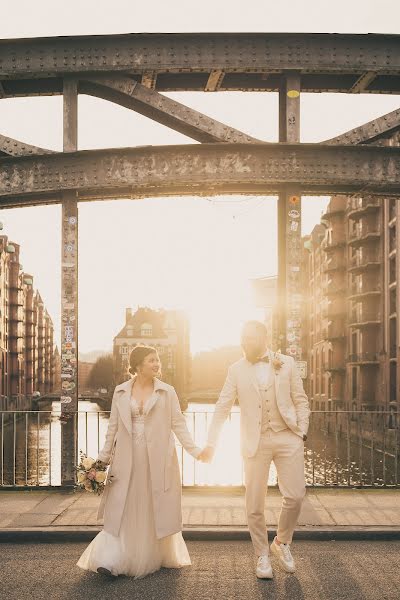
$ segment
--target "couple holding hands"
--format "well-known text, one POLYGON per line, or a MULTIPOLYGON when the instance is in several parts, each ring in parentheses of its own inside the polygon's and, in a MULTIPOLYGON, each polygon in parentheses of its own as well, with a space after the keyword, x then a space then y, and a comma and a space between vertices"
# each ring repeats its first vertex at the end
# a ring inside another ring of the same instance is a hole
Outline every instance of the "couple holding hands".
POLYGON ((149 346, 136 346, 130 354, 130 372, 133 377, 115 388, 105 443, 98 456, 97 461, 108 464, 113 483, 105 487, 98 510, 98 518, 104 517, 104 527, 86 548, 77 562, 79 567, 113 577, 121 574, 139 578, 162 568, 178 568, 192 564, 182 534, 181 481, 174 434, 187 452, 197 459, 211 462, 221 428, 237 397, 240 407, 241 452, 244 459, 247 521, 257 562, 256 576, 267 580, 273 577, 270 554, 275 555, 281 568, 288 572, 295 572, 295 565, 290 546, 305 493, 304 447, 309 421, 309 404, 293 357, 272 352, 267 345, 267 331, 263 323, 249 320, 242 329, 241 342, 244 356, 230 367, 217 403, 208 433, 207 446, 202 449, 196 446, 188 429, 174 388, 159 379, 160 361, 156 350, 149 346), (264 513, 264 505, 271 460, 275 464, 278 476, 278 485, 283 498, 276 536, 269 546, 264 513))

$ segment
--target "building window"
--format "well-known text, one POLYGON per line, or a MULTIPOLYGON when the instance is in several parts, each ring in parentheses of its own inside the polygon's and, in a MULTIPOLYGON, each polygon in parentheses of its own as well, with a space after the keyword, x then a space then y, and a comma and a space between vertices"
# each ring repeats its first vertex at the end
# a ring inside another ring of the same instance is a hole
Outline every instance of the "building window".
POLYGON ((389 220, 392 220, 396 215, 396 206, 397 200, 393 198, 389 199, 389 220))
POLYGON ((152 325, 148 323, 143 323, 141 326, 141 335, 144 337, 151 337, 153 332, 152 327, 152 325))
POLYGON ((389 252, 391 252, 396 249, 396 227, 393 227, 389 228, 389 252))
POLYGON ((396 290, 397 289, 393 288, 390 290, 389 299, 389 314, 395 314, 396 312, 396 290))
POLYGON ((389 322, 390 323, 389 328, 389 338, 390 354, 390 358, 397 358, 397 322, 396 318, 391 318, 389 322))
POLYGON ((124 345, 125 346, 121 346, 121 350, 120 351, 122 355, 124 355, 128 354, 128 346, 124 345))
POLYGON ((351 354, 353 355, 357 355, 358 353, 357 332, 353 332, 351 336, 351 354))
POLYGON ((389 283, 393 283, 396 282, 396 262, 395 257, 391 257, 389 261, 389 283))
POLYGON ((391 361, 390 364, 390 401, 394 403, 397 399, 397 364, 395 361, 391 361))
POLYGON ((352 399, 355 400, 357 399, 358 383, 358 374, 357 367, 353 367, 352 370, 352 399))

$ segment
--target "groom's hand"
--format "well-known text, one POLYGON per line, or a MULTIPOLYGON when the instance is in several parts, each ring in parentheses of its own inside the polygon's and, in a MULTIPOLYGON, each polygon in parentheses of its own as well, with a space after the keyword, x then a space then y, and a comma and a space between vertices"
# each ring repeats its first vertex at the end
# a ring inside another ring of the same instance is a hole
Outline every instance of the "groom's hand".
POLYGON ((214 448, 211 446, 206 446, 202 451, 199 456, 198 458, 203 462, 210 463, 214 455, 214 448))

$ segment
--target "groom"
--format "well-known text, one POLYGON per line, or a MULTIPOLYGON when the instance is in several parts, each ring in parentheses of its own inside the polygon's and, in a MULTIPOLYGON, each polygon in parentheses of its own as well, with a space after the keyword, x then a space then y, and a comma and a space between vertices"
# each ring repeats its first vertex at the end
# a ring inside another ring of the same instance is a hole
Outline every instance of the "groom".
POLYGON ((246 510, 249 530, 257 560, 256 575, 260 578, 272 579, 273 575, 269 554, 268 537, 265 521, 264 506, 270 465, 273 460, 277 471, 279 488, 283 498, 276 536, 270 548, 284 570, 293 573, 296 567, 290 550, 290 545, 305 493, 304 448, 309 421, 309 403, 293 358, 282 354, 276 355, 267 346, 267 330, 263 323, 249 320, 243 327, 241 341, 244 357, 230 366, 225 383, 215 406, 215 410, 208 434, 207 444, 199 458, 207 463, 212 460, 220 431, 237 397, 239 402, 241 414, 241 449, 244 460, 246 491, 246 510))

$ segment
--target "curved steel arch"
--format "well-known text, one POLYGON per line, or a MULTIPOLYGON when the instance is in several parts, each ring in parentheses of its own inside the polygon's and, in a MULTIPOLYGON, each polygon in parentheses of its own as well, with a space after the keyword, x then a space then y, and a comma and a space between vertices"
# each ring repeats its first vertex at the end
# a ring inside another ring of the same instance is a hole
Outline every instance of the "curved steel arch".
POLYGON ((197 144, 199 145, 146 147, 86 151, 14 158, 0 159, 0 206, 6 207, 59 202, 66 191, 75 192, 77 200, 86 200, 127 197, 133 198, 180 195, 249 193, 263 195, 277 194, 289 186, 299 186, 302 193, 308 195, 364 192, 388 195, 400 195, 400 148, 367 146, 322 146, 318 144, 197 144))

